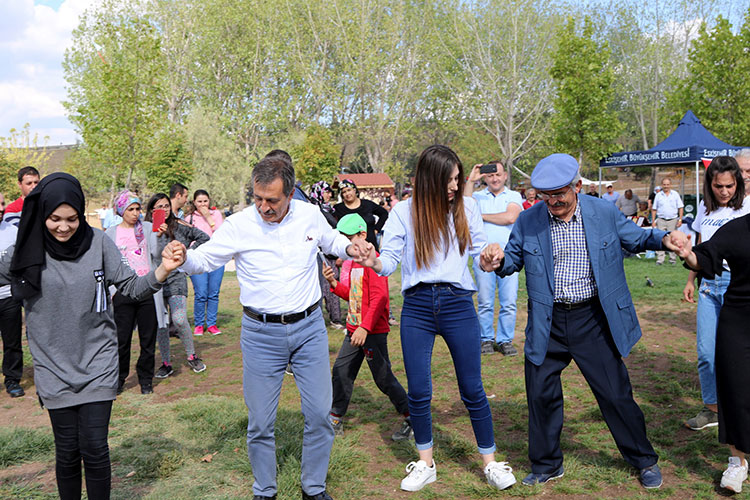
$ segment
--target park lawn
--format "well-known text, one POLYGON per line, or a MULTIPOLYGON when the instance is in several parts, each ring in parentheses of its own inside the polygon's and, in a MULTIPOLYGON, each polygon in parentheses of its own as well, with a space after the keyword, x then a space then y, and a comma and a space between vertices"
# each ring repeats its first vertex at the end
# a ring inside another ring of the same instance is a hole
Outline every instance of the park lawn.
MULTIPOLYGON (((687 271, 679 266, 655 266, 653 260, 628 259, 625 266, 644 336, 627 360, 636 399, 645 413, 649 436, 658 452, 665 481, 660 490, 646 492, 638 483, 637 474, 620 456, 589 389, 574 364, 564 372, 565 418, 562 440, 565 459, 565 477, 543 486, 527 487, 519 484, 528 471, 523 355, 507 359, 498 354, 483 357, 483 378, 493 413, 499 460, 509 460, 519 483, 506 491, 497 491, 485 484, 467 412, 460 400, 450 357, 442 340, 437 340, 433 358, 433 420, 438 481, 413 494, 398 490, 406 463, 417 458, 413 443, 392 443, 390 433, 402 423, 385 396, 377 390, 366 367, 361 371, 345 422, 345 435, 335 440, 328 475, 328 490, 335 499, 467 499, 533 496, 558 499, 605 498, 712 498, 719 494, 718 484, 727 459, 727 450, 718 444, 716 428, 694 433, 681 424, 701 407, 694 342, 695 305, 680 301, 687 271), (656 286, 646 286, 647 274, 656 286)), ((154 396, 141 396, 134 373, 128 380, 125 393, 115 402, 110 430, 114 499, 252 499, 252 472, 246 455, 245 432, 248 416, 242 399, 239 290, 235 274, 227 272, 222 289, 219 324, 223 335, 196 338, 197 349, 209 369, 196 375, 180 362, 183 351, 178 339, 171 339, 176 376, 156 383, 154 396)), ((29 359, 22 383, 28 396, 14 401, 2 393, 3 418, 0 427, 0 499, 56 499, 53 441, 46 412, 40 409, 35 397, 29 359)), ((299 478, 303 421, 298 393, 292 377, 286 376, 276 423, 279 500, 300 498, 299 478)), ((406 385, 397 325, 389 336, 394 373, 406 385)), ((526 311, 526 297, 522 272, 516 344, 522 351, 526 311)), ((399 276, 390 279, 393 310, 398 318, 401 306, 399 276)), ((343 333, 329 328, 331 363, 335 358, 343 333)), ((132 363, 136 362, 138 341, 134 342, 132 363)), ((750 487, 736 498, 750 498, 750 487)))

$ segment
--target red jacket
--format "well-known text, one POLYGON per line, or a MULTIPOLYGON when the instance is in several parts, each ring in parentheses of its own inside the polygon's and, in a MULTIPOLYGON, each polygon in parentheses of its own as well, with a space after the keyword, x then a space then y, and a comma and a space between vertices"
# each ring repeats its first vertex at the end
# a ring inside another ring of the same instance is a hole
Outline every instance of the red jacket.
POLYGON ((390 330, 389 319, 389 294, 387 278, 377 275, 372 269, 364 267, 356 263, 352 263, 349 278, 349 287, 339 281, 336 287, 332 289, 333 293, 349 302, 349 309, 347 317, 347 329, 350 333, 355 331, 359 325, 372 334, 388 333, 390 330))

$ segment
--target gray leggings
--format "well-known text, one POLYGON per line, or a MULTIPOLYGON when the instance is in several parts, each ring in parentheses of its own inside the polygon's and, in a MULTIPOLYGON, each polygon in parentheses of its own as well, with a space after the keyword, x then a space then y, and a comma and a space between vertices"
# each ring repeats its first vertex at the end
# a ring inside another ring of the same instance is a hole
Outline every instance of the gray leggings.
MULTIPOLYGON (((170 310, 170 316, 173 323, 183 344, 188 358, 195 354, 194 344, 187 315, 187 297, 182 295, 174 295, 167 298, 170 310)), ((170 345, 168 329, 164 328, 160 328, 157 333, 157 340, 163 363, 170 364, 170 345)))

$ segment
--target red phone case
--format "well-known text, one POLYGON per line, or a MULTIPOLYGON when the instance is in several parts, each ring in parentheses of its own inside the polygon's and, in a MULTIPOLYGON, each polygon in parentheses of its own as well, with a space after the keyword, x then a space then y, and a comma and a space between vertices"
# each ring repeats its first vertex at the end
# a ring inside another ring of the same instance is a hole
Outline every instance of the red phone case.
POLYGON ((166 211, 159 209, 153 210, 152 219, 152 232, 158 232, 160 226, 165 223, 166 217, 166 211))

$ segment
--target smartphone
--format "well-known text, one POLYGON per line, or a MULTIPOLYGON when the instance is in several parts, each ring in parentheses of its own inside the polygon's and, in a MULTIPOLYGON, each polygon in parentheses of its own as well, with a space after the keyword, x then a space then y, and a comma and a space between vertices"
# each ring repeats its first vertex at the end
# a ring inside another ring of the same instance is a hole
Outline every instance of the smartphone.
POLYGON ((485 164, 480 166, 480 174, 496 173, 497 171, 497 165, 495 164, 485 164))
POLYGON ((152 212, 152 232, 158 232, 161 225, 165 223, 166 217, 166 211, 161 209, 157 209, 152 212))

